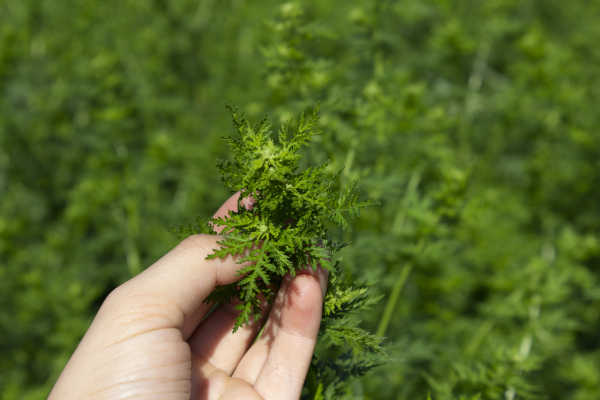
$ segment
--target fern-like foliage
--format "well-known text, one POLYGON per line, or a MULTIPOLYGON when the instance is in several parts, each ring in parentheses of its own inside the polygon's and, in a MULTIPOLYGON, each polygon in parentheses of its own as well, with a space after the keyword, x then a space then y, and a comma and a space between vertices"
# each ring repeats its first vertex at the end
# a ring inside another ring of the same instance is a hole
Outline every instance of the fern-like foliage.
POLYGON ((329 288, 325 298, 322 323, 314 358, 305 385, 304 398, 317 400, 354 398, 348 380, 363 375, 373 368, 387 361, 388 357, 381 345, 381 338, 361 328, 359 314, 364 312, 379 301, 380 297, 370 295, 368 289, 363 286, 353 286, 341 269, 341 264, 337 261, 334 266, 334 272, 330 275, 329 288))
POLYGON ((237 213, 230 211, 226 217, 212 218, 206 222, 207 232, 216 233, 214 228, 219 225, 223 238, 208 259, 236 256, 239 262, 246 265, 238 271, 242 278, 237 282, 219 287, 206 300, 218 304, 236 300, 236 306, 240 312, 233 331, 262 314, 265 303, 271 303, 283 276, 293 276, 303 269, 322 267, 329 271, 329 286, 324 305, 323 320, 318 349, 303 394, 304 398, 328 398, 341 394, 341 382, 352 376, 361 375, 380 362, 383 355, 379 339, 361 328, 355 313, 377 300, 370 298, 365 287, 352 287, 344 276, 337 254, 344 245, 332 238, 332 229, 347 229, 351 219, 368 203, 359 200, 356 182, 342 188, 338 174, 330 173, 327 164, 301 168, 301 155, 318 131, 318 113, 314 111, 282 126, 275 135, 267 119, 253 125, 235 109, 231 109, 236 135, 225 139, 231 148, 231 158, 218 164, 226 186, 233 191, 240 191, 237 213), (242 205, 249 196, 254 206, 246 208, 242 205))

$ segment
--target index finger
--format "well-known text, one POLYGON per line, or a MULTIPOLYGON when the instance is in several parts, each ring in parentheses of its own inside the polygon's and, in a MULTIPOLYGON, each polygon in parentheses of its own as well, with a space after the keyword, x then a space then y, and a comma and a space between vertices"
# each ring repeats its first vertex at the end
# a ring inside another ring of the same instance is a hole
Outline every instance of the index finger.
MULTIPOLYGON (((117 291, 125 294, 122 298, 127 306, 134 307, 138 303, 143 303, 151 300, 160 299, 161 307, 171 307, 175 312, 168 313, 175 316, 168 323, 171 327, 180 328, 185 338, 189 337, 203 316, 211 306, 204 303, 205 299, 216 286, 229 284, 238 280, 241 276, 236 272, 244 266, 231 256, 209 260, 205 258, 220 246, 217 242, 223 238, 217 235, 207 235, 201 234, 188 237, 139 275, 119 287, 117 291)), ((230 210, 236 211, 239 196, 239 192, 232 196, 220 207, 215 216, 226 216, 230 210)))
MULTIPOLYGON (((213 216, 213 218, 226 218, 231 210, 235 212, 238 210, 238 202, 241 195, 241 191, 238 191, 225 201, 213 216)), ((244 197, 241 201, 242 206, 247 209, 252 209, 255 200, 251 197, 244 197)), ((218 233, 222 233, 223 227, 217 225, 212 228, 218 233)))

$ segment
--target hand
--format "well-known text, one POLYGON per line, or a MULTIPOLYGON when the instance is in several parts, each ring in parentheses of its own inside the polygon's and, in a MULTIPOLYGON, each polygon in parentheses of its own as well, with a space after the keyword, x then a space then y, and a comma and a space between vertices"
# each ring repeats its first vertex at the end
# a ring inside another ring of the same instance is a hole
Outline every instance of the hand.
MULTIPOLYGON (((231 305, 222 306, 205 318, 211 306, 202 302, 216 286, 234 282, 241 277, 235 272, 242 267, 233 258, 204 260, 218 245, 219 236, 195 235, 186 239, 145 271, 115 289, 105 300, 87 332, 66 366, 49 396, 49 400, 78 399, 157 399, 165 400, 206 399, 298 399, 313 353, 321 317, 323 296, 327 283, 326 273, 322 270, 315 272, 310 270, 284 280, 268 316, 262 334, 255 340, 263 321, 257 321, 232 333, 237 310, 231 305)), ((229 210, 236 210, 239 193, 227 200, 215 215, 224 217, 229 210)))

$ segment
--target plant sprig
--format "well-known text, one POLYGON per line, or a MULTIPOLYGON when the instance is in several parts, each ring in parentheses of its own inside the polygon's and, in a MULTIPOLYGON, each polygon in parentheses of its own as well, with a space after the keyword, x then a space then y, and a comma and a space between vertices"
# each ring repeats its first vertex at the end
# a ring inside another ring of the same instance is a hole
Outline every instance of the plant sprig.
POLYGON ((359 201, 356 185, 352 184, 343 190, 339 189, 339 176, 327 171, 327 164, 301 169, 299 165, 302 152, 318 132, 317 125, 318 115, 316 111, 303 115, 295 122, 282 126, 274 136, 269 120, 264 119, 254 126, 235 109, 231 109, 236 135, 225 138, 231 149, 231 159, 221 161, 218 165, 225 183, 230 190, 240 192, 237 212, 230 211, 227 216, 210 219, 207 224, 212 232, 215 225, 221 227, 223 238, 219 243, 221 247, 213 252, 208 258, 238 257, 238 262, 246 264, 238 273, 243 276, 238 282, 220 287, 207 299, 212 302, 231 301, 234 297, 238 299, 236 306, 240 312, 235 324, 234 330, 261 314, 264 301, 271 302, 280 281, 287 274, 294 276, 298 271, 308 267, 315 269, 320 266, 331 272, 333 268, 332 261, 340 246, 329 238, 328 232, 332 226, 347 227, 350 218, 358 214, 367 203, 359 201), (250 196, 254 206, 246 208, 241 205, 250 196))
POLYGON ((262 315, 266 306, 271 304, 283 277, 288 275, 294 276, 303 269, 322 267, 329 272, 328 292, 325 297, 319 341, 305 385, 302 398, 327 399, 342 395, 347 388, 344 382, 352 377, 361 375, 386 360, 380 338, 362 329, 358 315, 379 299, 368 295, 367 288, 353 285, 341 268, 338 253, 346 244, 332 239, 333 229, 347 229, 352 218, 358 216, 361 209, 371 203, 360 200, 356 181, 343 187, 340 174, 330 172, 327 164, 301 168, 302 155, 318 132, 318 113, 313 111, 282 127, 275 134, 268 120, 264 119, 254 125, 236 110, 231 108, 235 130, 234 136, 225 138, 231 150, 231 157, 218 163, 224 183, 231 190, 240 192, 237 211, 229 211, 226 216, 209 219, 205 224, 205 231, 221 234, 220 247, 206 258, 212 259, 234 256, 243 267, 239 271, 241 279, 234 283, 218 287, 206 300, 212 304, 235 303, 239 313, 234 325, 234 330, 262 315), (250 198, 252 206, 244 207, 250 198))

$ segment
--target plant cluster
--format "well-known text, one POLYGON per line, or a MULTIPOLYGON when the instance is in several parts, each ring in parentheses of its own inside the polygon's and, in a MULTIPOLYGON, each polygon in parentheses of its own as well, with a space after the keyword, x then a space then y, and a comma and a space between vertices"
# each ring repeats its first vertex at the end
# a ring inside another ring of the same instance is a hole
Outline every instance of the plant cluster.
POLYGON ((349 378, 362 375, 382 361, 384 355, 379 338, 361 328, 356 314, 371 306, 377 300, 368 295, 367 289, 345 279, 339 260, 338 251, 345 245, 332 238, 333 229, 347 229, 351 219, 358 216, 360 209, 369 204, 360 201, 356 181, 340 188, 339 174, 332 173, 327 163, 303 168, 302 154, 318 132, 318 114, 314 111, 282 126, 274 136, 269 122, 265 119, 254 125, 232 108, 233 120, 236 134, 225 139, 230 147, 230 158, 220 162, 219 166, 224 182, 229 189, 241 192, 236 212, 230 211, 227 216, 211 218, 201 230, 215 233, 217 225, 223 238, 219 242, 220 246, 208 258, 237 257, 239 264, 248 264, 239 270, 241 279, 237 282, 217 288, 206 301, 219 304, 236 300, 236 307, 240 311, 233 330, 237 330, 241 325, 261 316, 272 301, 284 276, 293 275, 306 268, 324 268, 329 273, 329 286, 324 302, 323 318, 318 348, 304 393, 305 398, 334 398, 344 392, 344 385, 349 378), (251 207, 241 206, 249 197, 253 203, 251 207))

